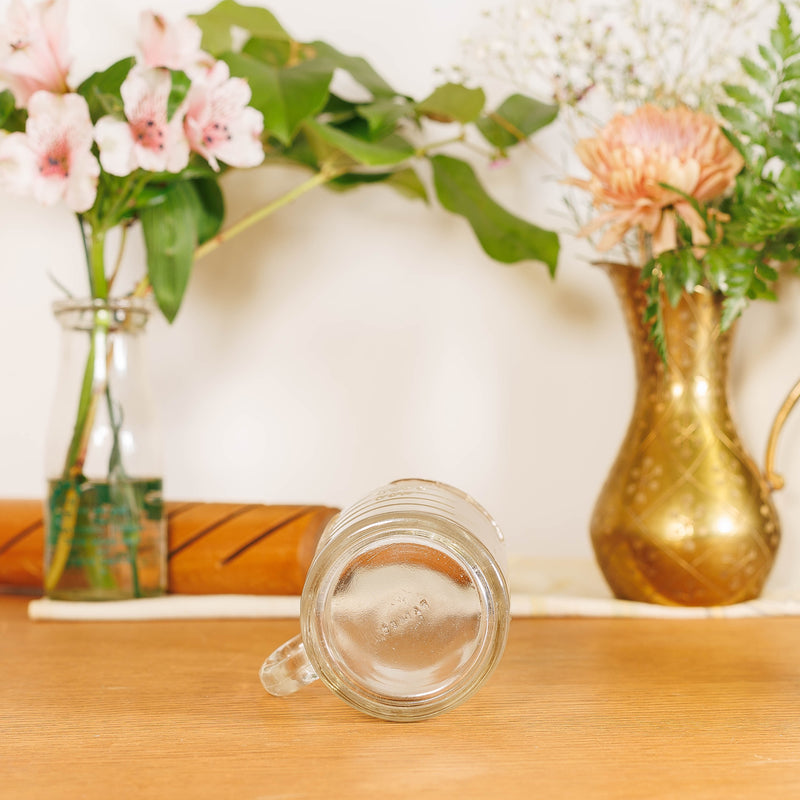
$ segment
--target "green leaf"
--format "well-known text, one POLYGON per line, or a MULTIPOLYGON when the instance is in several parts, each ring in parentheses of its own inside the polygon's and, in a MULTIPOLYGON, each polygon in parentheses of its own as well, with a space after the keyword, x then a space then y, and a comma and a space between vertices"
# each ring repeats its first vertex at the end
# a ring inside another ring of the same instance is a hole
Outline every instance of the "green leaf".
POLYGON ((720 324, 720 327, 723 332, 729 329, 736 319, 741 315, 748 305, 748 301, 746 297, 730 296, 723 299, 723 307, 720 324))
POLYGON ((770 33, 770 43, 776 54, 783 60, 785 60, 792 55, 792 48, 794 44, 794 38, 791 23, 791 19, 784 5, 780 4, 778 18, 776 24, 770 33))
POLYGON ((364 165, 377 167, 398 164, 414 155, 415 150, 406 140, 397 135, 391 135, 377 142, 372 142, 353 135, 342 130, 313 120, 307 120, 305 124, 306 133, 316 137, 330 147, 346 154, 356 161, 364 165))
POLYGON ((7 89, 0 92, 0 127, 4 127, 6 122, 15 110, 15 100, 13 94, 10 90, 7 89))
POLYGON ((201 213, 199 209, 201 202, 194 187, 188 181, 177 181, 165 191, 162 204, 142 208, 139 213, 144 235, 147 256, 148 276, 153 289, 157 304, 168 321, 173 322, 179 310, 190 276, 194 258, 194 253, 199 241, 197 220, 201 213))
POLYGON ((120 93, 121 86, 135 63, 135 58, 131 57, 118 61, 102 72, 94 73, 81 83, 76 91, 86 99, 89 106, 91 119, 94 123, 103 116, 123 111, 120 93))
POLYGON ((171 87, 167 105, 167 117, 170 121, 177 110, 185 99, 191 84, 191 80, 183 71, 175 70, 171 70, 171 87))
POLYGON ((644 291, 646 302, 643 319, 646 323, 650 323, 649 336, 656 351, 665 364, 667 360, 666 337, 664 324, 660 272, 656 267, 658 262, 652 259, 642 268, 641 279, 644 285, 644 291))
MULTIPOLYGON (((755 116, 750 114, 747 110, 739 106, 731 105, 719 105, 718 110, 720 114, 733 128, 737 133, 746 135, 749 139, 758 140, 762 134, 761 122, 755 116)), ((738 141, 732 143, 741 151, 741 146, 738 141)))
POLYGON ((723 88, 727 96, 739 104, 746 107, 750 112, 762 118, 767 117, 767 111, 765 103, 762 99, 745 87, 738 85, 724 84, 723 88))
POLYGON ((291 38, 272 13, 264 8, 241 5, 233 0, 224 0, 204 14, 190 16, 202 30, 202 48, 215 56, 231 50, 233 45, 231 29, 235 27, 244 29, 254 37, 279 42, 290 42, 291 38))
POLYGON ((470 89, 460 84, 448 83, 437 88, 424 100, 418 103, 416 107, 418 112, 423 115, 440 122, 458 122, 464 124, 470 123, 476 120, 480 114, 485 104, 485 95, 482 89, 470 89))
POLYGON ((333 189, 347 190, 361 185, 383 183, 407 197, 414 199, 420 199, 427 203, 428 199, 426 189, 416 172, 411 168, 405 168, 395 171, 361 173, 355 172, 347 173, 331 181, 328 185, 333 189))
POLYGON ((197 244, 201 245, 218 234, 221 230, 225 215, 225 206, 223 194, 217 179, 209 178, 201 178, 190 181, 190 183, 197 196, 198 203, 194 207, 193 211, 197 228, 197 244))
POLYGON ((509 97, 491 114, 478 120, 476 126, 487 141, 498 148, 505 149, 514 145, 551 123, 558 115, 558 106, 544 103, 520 94, 514 94, 509 97))
POLYGON ((752 78, 764 88, 768 88, 771 77, 771 72, 758 64, 750 58, 742 57, 740 60, 741 65, 746 74, 752 78))
POLYGON ((792 140, 792 143, 797 142, 800 137, 800 118, 794 115, 787 114, 782 112, 776 111, 773 118, 775 127, 788 138, 792 140))
POLYGON ((777 67, 777 61, 772 51, 766 45, 760 44, 758 47, 759 54, 766 64, 771 70, 775 70, 777 67))
POLYGON ((291 42, 287 40, 277 40, 252 37, 243 45, 242 52, 261 62, 274 67, 282 67, 286 65, 289 60, 291 53, 291 42))
POLYGON ((782 83, 792 82, 798 80, 800 77, 800 61, 794 61, 784 66, 782 77, 782 83))
POLYGON ((326 63, 331 70, 338 68, 348 72, 354 80, 371 93, 374 98, 393 97, 397 95, 395 91, 374 69, 364 58, 345 55, 327 43, 320 41, 314 41, 310 46, 318 61, 326 63))
POLYGON ((429 203, 427 190, 415 170, 411 167, 392 172, 386 182, 390 186, 403 195, 411 199, 419 199, 426 203, 429 203))
POLYGON ((405 117, 414 117, 414 106, 403 98, 387 98, 378 100, 371 104, 363 104, 356 107, 358 114, 367 121, 370 133, 370 138, 375 139, 388 134, 396 128, 398 122, 405 117))
POLYGON ((469 165, 461 160, 438 154, 430 159, 433 169, 435 190, 442 206, 452 212, 465 217, 472 227, 482 247, 489 256, 503 263, 510 263, 530 259, 540 261, 547 265, 551 275, 555 274, 559 249, 558 236, 554 233, 540 228, 509 213, 488 196, 469 165))
POLYGON ((663 252, 658 259, 658 262, 661 267, 663 278, 663 283, 669 304, 673 307, 677 305, 683 293, 686 277, 685 263, 678 252, 663 252))
POLYGON ((328 66, 317 61, 307 61, 290 68, 277 68, 260 62, 246 54, 229 53, 222 58, 230 66, 231 74, 248 80, 252 93, 251 105, 263 113, 265 130, 285 145, 289 145, 303 122, 320 111, 327 103, 329 86, 333 72, 328 66))

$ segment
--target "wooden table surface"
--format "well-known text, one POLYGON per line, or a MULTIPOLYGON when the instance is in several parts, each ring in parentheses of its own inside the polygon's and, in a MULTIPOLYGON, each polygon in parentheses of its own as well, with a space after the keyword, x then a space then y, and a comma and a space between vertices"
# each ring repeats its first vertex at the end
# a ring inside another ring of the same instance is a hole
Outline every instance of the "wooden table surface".
POLYGON ((441 717, 415 724, 386 723, 357 713, 317 683, 291 698, 276 699, 263 692, 256 674, 265 655, 297 631, 298 621, 212 621, 121 623, 34 623, 27 621, 25 598, 0 596, 0 798, 159 798, 253 799, 262 798, 629 798, 639 800, 686 798, 800 798, 800 618, 690 621, 538 619, 514 620, 504 660, 488 684, 466 704, 441 717))

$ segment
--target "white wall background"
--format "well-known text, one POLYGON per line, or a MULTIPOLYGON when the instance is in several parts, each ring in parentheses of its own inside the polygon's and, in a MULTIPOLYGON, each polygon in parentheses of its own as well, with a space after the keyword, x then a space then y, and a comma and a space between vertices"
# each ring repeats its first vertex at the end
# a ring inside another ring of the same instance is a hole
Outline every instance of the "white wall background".
MULTIPOLYGON (((149 329, 153 382, 164 431, 166 496, 170 499, 347 504, 381 483, 403 476, 431 476, 470 491, 496 516, 514 553, 542 556, 591 556, 587 527, 592 505, 623 436, 632 404, 633 374, 626 334, 607 278, 589 265, 587 249, 565 234, 557 281, 538 263, 504 267, 484 256, 465 222, 441 210, 405 200, 382 186, 342 195, 316 190, 197 264, 184 306, 172 328, 156 318, 149 329)), ((59 294, 46 275, 50 272, 79 293, 86 281, 76 224, 68 212, 0 195, 0 496, 41 497, 44 430, 52 398, 59 332, 48 307, 59 294)), ((460 38, 477 28, 481 9, 499 4, 494 0, 408 0, 394 4, 372 0, 271 0, 268 6, 298 39, 323 38, 347 52, 364 55, 399 89, 422 98, 438 81, 434 68, 457 60, 460 38)), ((788 282, 779 303, 749 309, 737 334, 732 379, 733 410, 745 442, 760 462, 772 416, 800 371, 800 282, 788 282)), ((133 50, 138 13, 150 0, 72 0, 70 22, 77 79, 133 50)), ((506 205, 548 227, 563 226, 562 190, 535 155, 519 152, 503 171, 481 168, 486 187, 506 205)), ((784 544, 772 582, 800 584, 800 419, 791 419, 781 443, 778 460, 789 486, 775 497, 784 526, 784 544)), ((305 176, 273 168, 228 176, 225 188, 231 221, 290 188, 305 176)), ((158 8, 169 16, 206 10, 212 2, 171 0, 158 8)), ((557 149, 563 142, 555 129, 538 141, 557 149)))

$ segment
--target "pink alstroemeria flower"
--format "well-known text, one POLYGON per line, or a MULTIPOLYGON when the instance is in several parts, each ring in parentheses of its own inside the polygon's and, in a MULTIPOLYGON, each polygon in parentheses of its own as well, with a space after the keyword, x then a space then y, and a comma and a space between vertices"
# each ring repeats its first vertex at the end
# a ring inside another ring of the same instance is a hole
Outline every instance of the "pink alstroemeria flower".
POLYGON ((231 78, 227 65, 219 60, 203 77, 197 77, 189 89, 184 127, 191 149, 204 157, 216 172, 220 169, 218 159, 233 167, 253 167, 263 162, 264 152, 260 137, 263 130, 263 118, 262 113, 248 105, 251 98, 251 90, 246 81, 240 78, 231 78))
POLYGON ((100 152, 100 161, 104 169, 112 175, 124 176, 139 168, 154 172, 180 172, 189 162, 189 146, 183 131, 183 110, 178 109, 168 121, 168 101, 171 89, 171 76, 169 70, 134 67, 120 87, 126 119, 120 120, 109 116, 101 118, 95 126, 95 136, 100 152))
POLYGON ((21 0, 11 0, 5 23, 0 29, 0 83, 11 90, 19 107, 25 107, 33 94, 41 89, 60 94, 68 91, 67 76, 70 65, 66 24, 67 0, 44 0, 32 8, 28 8, 21 0))
POLYGON ((195 22, 187 18, 183 18, 173 23, 168 22, 163 16, 151 11, 144 11, 140 13, 138 46, 141 56, 141 63, 148 67, 164 67, 175 70, 191 71, 195 67, 209 63, 212 58, 201 49, 202 31, 195 22))
POLYGON ((88 106, 83 97, 74 93, 61 95, 40 90, 30 98, 25 133, 11 133, 0 141, 0 174, 10 189, 25 194, 32 194, 36 200, 45 205, 51 205, 63 199, 71 210, 80 213, 88 210, 94 203, 100 167, 91 150, 93 141, 91 121, 88 106))

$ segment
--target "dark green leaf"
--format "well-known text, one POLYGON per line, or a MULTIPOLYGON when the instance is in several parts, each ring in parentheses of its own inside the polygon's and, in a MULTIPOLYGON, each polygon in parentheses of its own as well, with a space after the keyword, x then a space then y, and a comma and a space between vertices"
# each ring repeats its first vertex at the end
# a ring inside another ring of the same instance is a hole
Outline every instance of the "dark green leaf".
POLYGON ((320 114, 324 117, 323 121, 329 124, 337 124, 355 118, 357 115, 358 104, 344 99, 332 93, 329 93, 328 99, 320 114))
POLYGON ((758 268, 759 273, 767 280, 773 282, 777 281, 779 279, 779 275, 778 271, 764 263, 761 263, 758 268))
MULTIPOLYGON (((316 141, 310 141, 307 135, 301 130, 294 139, 289 147, 285 148, 282 152, 278 153, 275 160, 280 161, 286 160, 309 168, 315 171, 319 171, 321 161, 324 160, 324 154, 319 154, 316 141)), ((270 158, 269 151, 267 157, 270 158)))
POLYGON ((350 189, 361 185, 382 183, 394 189, 405 196, 414 199, 420 199, 427 202, 427 192, 419 177, 412 168, 406 168, 395 171, 362 173, 354 172, 347 173, 331 181, 329 186, 334 189, 350 189))
POLYGON ((157 304, 168 321, 172 322, 178 313, 190 276, 194 258, 194 252, 198 244, 198 229, 197 220, 201 213, 199 209, 201 204, 197 192, 190 182, 178 181, 164 192, 162 204, 145 207, 139 213, 144 235, 147 256, 148 276, 153 289, 157 304))
POLYGON ((203 31, 202 45, 203 49, 217 56, 232 49, 232 40, 231 29, 235 27, 244 29, 254 37, 280 42, 291 42, 291 37, 283 28, 273 14, 264 8, 241 5, 233 0, 224 0, 204 14, 191 16, 203 31))
POLYGON ((252 93, 251 105, 263 113, 265 130, 287 146, 291 142, 303 121, 319 112, 326 104, 332 73, 328 66, 317 61, 307 61, 290 68, 276 68, 260 62, 248 55, 231 53, 222 57, 230 67, 231 74, 248 80, 252 93))
POLYGON ((14 109, 7 117, 2 127, 6 132, 21 132, 25 131, 28 117, 27 109, 14 109))
POLYGON ((194 212, 197 229, 198 246, 202 244, 215 236, 221 229, 225 214, 225 207, 224 198, 217 179, 202 178, 191 181, 191 185, 197 195, 198 203, 194 208, 194 212))
POLYGON ((547 265, 551 275, 555 274, 559 249, 558 237, 554 233, 544 230, 509 213, 488 196, 469 165, 462 161, 445 155, 437 155, 430 159, 433 167, 434 183, 438 199, 444 208, 467 218, 485 252, 496 260, 507 264, 528 259, 540 261, 547 265))
POLYGON ((15 100, 11 91, 7 89, 0 92, 0 127, 4 128, 6 122, 13 112, 15 108, 15 100))
POLYGON ((305 124, 305 129, 308 134, 315 136, 335 151, 340 151, 361 164, 378 167, 397 164, 413 156, 415 152, 414 148, 400 136, 392 135, 377 142, 368 141, 334 127, 317 122, 309 119, 305 124))
POLYGON ((506 149, 525 139, 552 122, 557 116, 558 106, 543 103, 521 94, 514 94, 508 98, 489 116, 481 118, 476 124, 485 139, 497 148, 506 149))
POLYGON ((460 84, 448 83, 437 88, 424 100, 417 104, 417 111, 423 115, 440 122, 458 122, 464 124, 470 123, 476 120, 480 114, 485 104, 485 95, 482 89, 470 89, 460 84))
POLYGON ((339 68, 350 74, 353 79, 372 94, 374 98, 393 97, 397 94, 394 90, 374 69, 366 60, 360 57, 345 55, 327 43, 320 41, 314 41, 310 46, 317 59, 321 62, 325 62, 331 70, 339 68))
POLYGON ((131 57, 120 60, 102 72, 94 73, 81 83, 77 90, 87 101, 92 121, 96 122, 100 117, 122 111, 122 102, 120 94, 121 86, 135 63, 135 58, 131 57))

